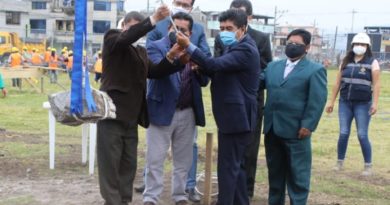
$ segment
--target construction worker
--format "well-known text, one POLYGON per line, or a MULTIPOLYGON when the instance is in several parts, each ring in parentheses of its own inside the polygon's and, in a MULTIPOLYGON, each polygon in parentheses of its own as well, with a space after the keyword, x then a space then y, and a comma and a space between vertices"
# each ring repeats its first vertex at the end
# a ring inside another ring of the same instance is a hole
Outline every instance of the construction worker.
POLYGON ((73 65, 73 53, 74 52, 70 51, 68 53, 67 63, 67 67, 66 65, 68 73, 70 78, 71 78, 72 69, 73 65))
POLYGON ((56 53, 56 49, 54 48, 52 48, 49 62, 49 66, 50 70, 49 69, 50 79, 50 83, 54 84, 57 83, 57 75, 58 61, 58 57, 56 53))
MULTIPOLYGON (((8 62, 11 68, 14 68, 21 67, 24 60, 23 56, 19 53, 19 49, 15 47, 14 46, 11 50, 11 55, 9 57, 8 62)), ((13 78, 12 81, 12 86, 15 87, 20 87, 21 85, 21 79, 19 78, 13 78)))
POLYGON ((37 49, 35 48, 33 48, 32 51, 31 64, 35 66, 41 66, 43 63, 43 59, 41 55, 39 54, 37 49))
POLYGON ((64 69, 66 69, 66 59, 68 58, 68 54, 67 47, 65 47, 61 50, 61 54, 58 59, 59 61, 59 66, 64 69))
POLYGON ((44 61, 46 65, 47 67, 48 65, 50 60, 51 52, 51 47, 48 47, 44 55, 44 61))
POLYGON ((1 72, 0 75, 0 87, 3 97, 6 97, 7 93, 7 91, 4 84, 3 78, 1 72))
POLYGON ((32 56, 30 52, 29 52, 27 47, 25 45, 23 48, 22 55, 24 59, 24 62, 27 63, 31 63, 31 58, 32 56))
POLYGON ((95 74, 95 82, 98 82, 100 80, 102 73, 103 68, 102 65, 102 53, 99 49, 98 53, 98 57, 97 61, 96 61, 94 66, 95 74))

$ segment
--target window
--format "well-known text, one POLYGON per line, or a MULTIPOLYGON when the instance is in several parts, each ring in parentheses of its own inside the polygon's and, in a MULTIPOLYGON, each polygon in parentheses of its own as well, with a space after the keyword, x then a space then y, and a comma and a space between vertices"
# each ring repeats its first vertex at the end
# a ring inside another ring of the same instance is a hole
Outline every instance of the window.
POLYGON ((118 1, 117 4, 117 11, 121 11, 120 12, 124 11, 124 1, 118 1))
POLYGON ((6 40, 4 36, 0 36, 0 44, 5 44, 5 42, 6 40))
POLYGON ((6 11, 6 24, 9 25, 20 25, 20 18, 21 14, 20 12, 16 12, 6 11))
POLYGON ((73 1, 75 0, 63 0, 63 6, 68 7, 73 7, 75 2, 73 1))
POLYGON ((46 2, 38 1, 33 1, 32 4, 32 9, 35 10, 46 10, 46 2))
POLYGON ((108 21, 102 21, 97 20, 93 21, 93 33, 99 34, 103 34, 110 29, 110 23, 112 22, 108 21))
POLYGON ((31 33, 46 33, 46 20, 44 19, 30 19, 30 23, 31 33))
POLYGON ((56 31, 69 32, 73 32, 74 30, 74 21, 72 20, 56 20, 56 31))
POLYGON ((94 10, 97 11, 111 11, 111 2, 103 1, 97 1, 95 0, 94 3, 94 10))

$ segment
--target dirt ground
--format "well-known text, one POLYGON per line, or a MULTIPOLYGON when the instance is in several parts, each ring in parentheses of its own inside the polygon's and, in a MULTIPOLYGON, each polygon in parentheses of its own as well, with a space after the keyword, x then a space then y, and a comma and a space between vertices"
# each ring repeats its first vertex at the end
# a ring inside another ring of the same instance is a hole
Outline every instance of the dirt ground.
MULTIPOLYGON (((34 157, 13 157, 7 150, 2 148, 0 143, 0 205, 47 205, 51 204, 62 205, 87 205, 104 204, 99 192, 97 174, 89 176, 87 170, 89 168, 81 163, 81 145, 62 144, 58 145, 66 148, 70 152, 60 155, 56 155, 56 170, 49 170, 49 163, 48 156, 41 155, 34 157)), ((12 133, 0 130, 0 142, 19 142, 27 146, 37 144, 47 145, 45 137, 38 135, 31 135, 12 133)), ((267 184, 265 182, 257 184, 256 195, 251 204, 261 205, 267 203, 267 184)), ((333 203, 338 199, 333 199, 328 196, 320 194, 311 194, 309 204, 331 204, 335 205, 340 203, 333 203)), ((170 177, 167 173, 165 179, 166 185, 159 204, 163 205, 173 204, 170 197, 170 177)), ((133 204, 138 205, 142 204, 142 195, 134 192, 133 204)), ((135 186, 142 182, 142 166, 139 166, 137 177, 135 181, 135 186)), ((260 166, 265 166, 264 161, 259 161, 260 166)), ((143 157, 143 153, 140 153, 139 157, 143 157)))

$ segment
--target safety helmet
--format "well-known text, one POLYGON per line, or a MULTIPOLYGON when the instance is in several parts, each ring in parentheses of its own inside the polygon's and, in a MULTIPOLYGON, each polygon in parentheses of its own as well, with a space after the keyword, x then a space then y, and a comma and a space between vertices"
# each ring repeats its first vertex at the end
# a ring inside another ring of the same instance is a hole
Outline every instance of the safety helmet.
POLYGON ((33 48, 32 51, 35 52, 38 50, 35 48, 33 48))
POLYGON ((63 46, 63 50, 67 51, 68 49, 66 45, 64 48, 63 46))
POLYGON ((28 50, 26 46, 25 47, 24 45, 23 50, 28 50))
POLYGON ((355 35, 352 40, 351 44, 358 43, 366 44, 370 46, 371 46, 371 41, 369 36, 365 33, 359 33, 355 35))
POLYGON ((68 55, 73 55, 73 51, 71 49, 68 53, 68 55))
POLYGON ((85 57, 87 54, 86 50, 83 50, 83 56, 85 57))
POLYGON ((100 49, 98 52, 99 55, 103 53, 102 52, 100 49))
POLYGON ((51 51, 51 47, 48 47, 47 50, 50 51, 51 51))
POLYGON ((51 48, 52 53, 54 50, 54 52, 58 51, 54 48, 51 48))
POLYGON ((18 48, 14 47, 12 47, 11 52, 14 52, 12 53, 17 52, 20 50, 18 48))

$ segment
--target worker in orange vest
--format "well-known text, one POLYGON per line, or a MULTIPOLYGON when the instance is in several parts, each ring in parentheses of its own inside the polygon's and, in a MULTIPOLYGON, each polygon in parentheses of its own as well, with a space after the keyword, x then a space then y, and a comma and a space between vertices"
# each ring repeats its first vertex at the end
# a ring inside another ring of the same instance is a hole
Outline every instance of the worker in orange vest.
POLYGON ((48 47, 44 55, 44 61, 46 64, 47 67, 48 65, 50 60, 51 52, 51 47, 48 47))
MULTIPOLYGON (((24 60, 23 56, 19 53, 19 49, 15 47, 14 46, 11 50, 11 55, 9 57, 8 62, 11 68, 16 68, 21 67, 24 60)), ((19 78, 13 78, 12 81, 12 86, 15 87, 21 87, 21 79, 19 78)))
POLYGON ((73 53, 74 52, 70 51, 68 53, 67 63, 67 67, 66 65, 68 73, 70 78, 71 78, 72 69, 73 65, 73 53))
POLYGON ((96 61, 94 66, 95 74, 95 82, 98 82, 100 80, 102 73, 103 69, 102 62, 102 52, 100 51, 98 51, 98 57, 97 61, 96 61))
POLYGON ((32 65, 37 66, 41 66, 43 63, 43 59, 41 55, 39 54, 37 49, 35 48, 33 48, 32 51, 33 53, 32 54, 31 61, 32 65))
POLYGON ((49 69, 50 79, 50 83, 54 84, 57 83, 57 75, 58 61, 58 57, 56 53, 56 49, 54 48, 52 48, 51 51, 51 53, 49 61, 49 65, 50 71, 49 69))

